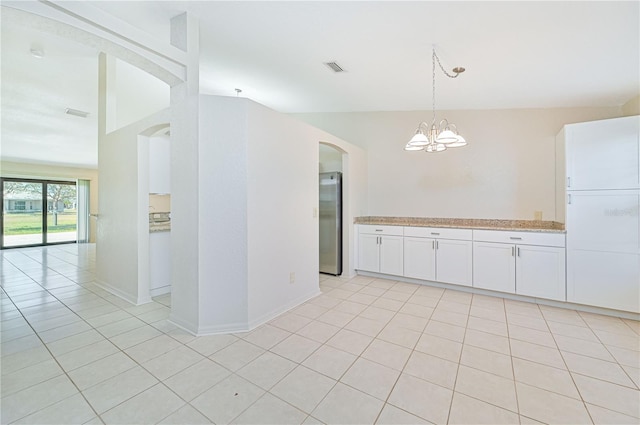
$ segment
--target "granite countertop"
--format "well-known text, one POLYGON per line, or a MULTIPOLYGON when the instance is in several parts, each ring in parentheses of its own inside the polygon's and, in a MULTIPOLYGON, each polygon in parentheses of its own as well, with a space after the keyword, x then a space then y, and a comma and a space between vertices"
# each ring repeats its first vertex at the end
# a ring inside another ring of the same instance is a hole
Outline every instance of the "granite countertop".
POLYGON ((149 232, 151 233, 167 231, 171 231, 171 223, 170 212, 154 212, 149 214, 149 232))
POLYGON ((565 233, 564 224, 553 221, 523 220, 483 219, 434 218, 418 217, 394 217, 372 216, 364 216, 362 217, 355 217, 354 224, 384 225, 418 227, 441 227, 462 228, 484 230, 528 231, 536 232, 565 233))

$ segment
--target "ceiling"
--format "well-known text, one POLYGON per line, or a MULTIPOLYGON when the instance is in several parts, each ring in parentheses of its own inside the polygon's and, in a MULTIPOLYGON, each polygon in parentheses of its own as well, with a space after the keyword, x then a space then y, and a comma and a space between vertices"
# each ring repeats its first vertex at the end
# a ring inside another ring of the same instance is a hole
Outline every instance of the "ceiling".
MULTIPOLYGON (((461 65, 468 70, 454 81, 437 71, 437 109, 479 109, 619 106, 638 95, 640 88, 640 2, 619 2, 482 2, 478 1, 418 2, 382 1, 330 2, 96 1, 92 5, 168 42, 170 18, 187 10, 199 18, 201 37, 200 87, 203 93, 235 96, 238 87, 244 96, 282 112, 322 112, 422 110, 431 108, 431 49, 434 44, 446 70, 461 65), (334 74, 323 62, 336 61, 348 72, 334 74)), ((14 27, 2 20, 2 157, 19 159, 30 151, 30 159, 96 166, 97 53, 68 41, 14 27), (93 112, 87 120, 58 114, 64 106, 93 112), (40 60, 28 54, 33 43, 42 43, 47 54, 40 60), (70 151, 78 157, 70 161, 70 151)))

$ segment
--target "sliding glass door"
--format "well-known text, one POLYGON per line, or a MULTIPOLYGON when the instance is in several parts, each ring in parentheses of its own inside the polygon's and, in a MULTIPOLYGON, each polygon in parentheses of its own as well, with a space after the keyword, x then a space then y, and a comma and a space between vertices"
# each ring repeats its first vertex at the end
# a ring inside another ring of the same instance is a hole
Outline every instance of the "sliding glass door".
POLYGON ((77 237, 77 195, 75 182, 2 178, 2 213, 1 230, 2 236, 1 247, 4 248, 75 242, 77 237))

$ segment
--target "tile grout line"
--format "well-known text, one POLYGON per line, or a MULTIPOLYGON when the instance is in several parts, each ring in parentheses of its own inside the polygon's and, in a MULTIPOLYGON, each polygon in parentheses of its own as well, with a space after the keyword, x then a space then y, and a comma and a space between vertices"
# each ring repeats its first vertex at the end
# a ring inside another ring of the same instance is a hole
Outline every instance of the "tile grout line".
MULTIPOLYGON (((543 317, 553 340, 565 366, 566 370, 569 375, 574 386, 580 397, 583 406, 588 416, 592 423, 595 423, 590 411, 589 410, 581 392, 573 376, 559 347, 554 333, 552 332, 547 320, 547 318, 544 314, 544 311, 542 311, 543 317)), ((566 397, 566 395, 562 394, 563 395, 566 397)))

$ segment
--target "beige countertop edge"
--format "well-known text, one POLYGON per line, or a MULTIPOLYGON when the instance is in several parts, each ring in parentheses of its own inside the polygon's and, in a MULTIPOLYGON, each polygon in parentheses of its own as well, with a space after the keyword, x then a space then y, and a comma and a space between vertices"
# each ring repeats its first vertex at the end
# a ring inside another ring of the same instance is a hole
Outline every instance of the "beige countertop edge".
MULTIPOLYGON (((404 222, 392 220, 383 220, 356 218, 353 224, 376 225, 403 226, 404 227, 428 227, 453 228, 483 230, 514 231, 549 233, 566 233, 565 229, 560 228, 538 227, 522 225, 516 226, 506 226, 502 223, 494 225, 486 224, 448 224, 433 222, 428 222, 427 218, 423 223, 411 221, 404 222)), ((561 223, 552 222, 556 226, 562 226, 561 223)))

